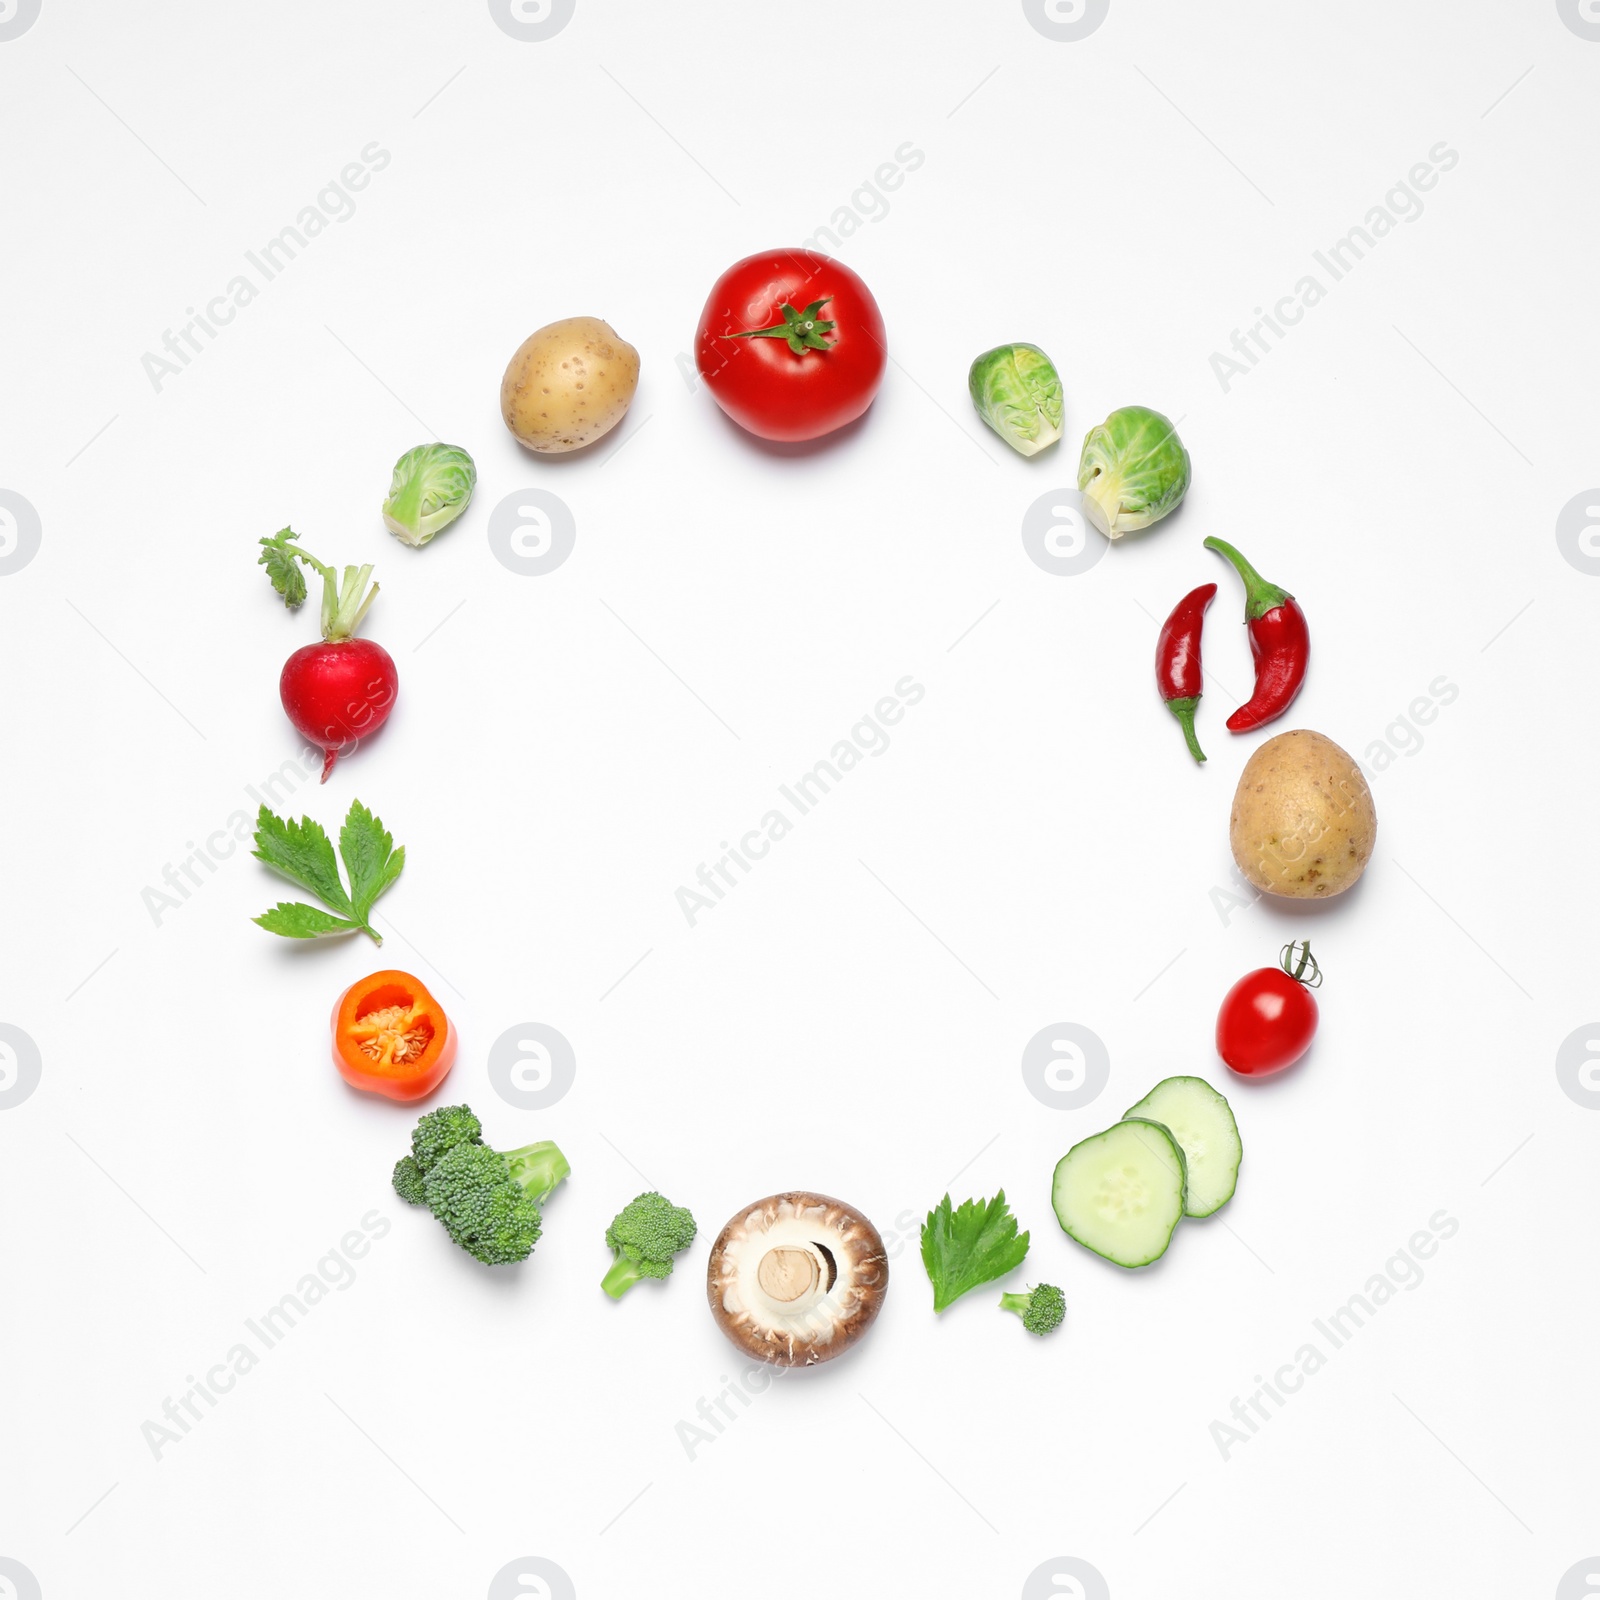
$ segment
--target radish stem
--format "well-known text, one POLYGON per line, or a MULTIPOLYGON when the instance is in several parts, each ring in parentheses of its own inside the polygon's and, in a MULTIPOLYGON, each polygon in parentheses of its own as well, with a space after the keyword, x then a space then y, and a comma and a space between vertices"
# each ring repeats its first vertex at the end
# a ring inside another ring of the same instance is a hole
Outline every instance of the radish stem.
POLYGON ((338 570, 320 561, 297 544, 298 537, 287 527, 272 538, 259 541, 267 550, 260 560, 268 564, 274 583, 292 610, 305 598, 303 585, 295 578, 293 594, 284 586, 290 581, 283 570, 293 573, 293 561, 299 561, 316 572, 323 581, 320 615, 322 636, 326 641, 335 642, 353 637, 379 589, 377 583, 366 589, 373 570, 372 565, 344 567, 342 577, 338 570))

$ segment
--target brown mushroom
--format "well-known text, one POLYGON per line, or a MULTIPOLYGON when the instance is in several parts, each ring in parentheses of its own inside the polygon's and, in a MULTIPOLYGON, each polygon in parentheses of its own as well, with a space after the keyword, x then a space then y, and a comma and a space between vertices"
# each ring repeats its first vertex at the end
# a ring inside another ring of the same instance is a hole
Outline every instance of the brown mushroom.
POLYGON ((850 1348, 876 1319, 888 1286, 888 1261, 880 1234, 866 1218, 838 1200, 805 1191, 773 1195, 741 1210, 724 1226, 711 1251, 707 1279, 708 1302, 720 1328, 736 1346, 755 1358, 783 1367, 809 1366, 832 1359, 850 1348))

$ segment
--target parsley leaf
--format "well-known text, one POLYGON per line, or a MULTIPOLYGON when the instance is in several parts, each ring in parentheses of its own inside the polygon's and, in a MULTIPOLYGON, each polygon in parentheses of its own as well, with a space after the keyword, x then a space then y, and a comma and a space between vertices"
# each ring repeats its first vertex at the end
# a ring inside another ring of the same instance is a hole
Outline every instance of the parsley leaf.
POLYGON ((280 594, 290 609, 297 609, 307 597, 307 586, 296 552, 290 542, 299 539, 291 528, 286 527, 271 538, 258 541, 263 548, 257 562, 265 567, 275 590, 280 594))
POLYGON ((258 812, 254 857, 293 882, 310 891, 336 912, 349 917, 353 908, 343 886, 332 844, 321 825, 307 816, 298 822, 281 820, 263 804, 258 812))
POLYGON ((313 939, 339 935, 360 930, 357 924, 302 903, 279 902, 272 910, 251 920, 268 931, 289 938, 313 939))
POLYGON ((948 1193, 927 1218, 921 1232, 921 1258, 934 1291, 934 1311, 941 1312, 967 1291, 1005 1275, 1021 1265, 1028 1252, 1029 1233, 1018 1234, 1018 1222, 1010 1212, 1002 1189, 991 1201, 967 1200, 953 1210, 948 1193))
POLYGON ((405 848, 394 849, 392 838, 372 812, 358 801, 354 801, 339 836, 339 850, 349 877, 355 914, 364 923, 374 902, 395 880, 404 868, 405 848))
POLYGON ((269 932, 292 938, 318 938, 362 930, 381 946, 382 938, 369 923, 374 901, 393 884, 404 867, 404 849, 394 849, 391 837, 367 807, 354 800, 340 834, 340 847, 351 882, 350 892, 344 886, 332 844, 322 826, 310 817, 285 822, 262 804, 257 819, 254 856, 277 873, 315 894, 329 910, 325 911, 299 902, 283 902, 254 921, 269 932))

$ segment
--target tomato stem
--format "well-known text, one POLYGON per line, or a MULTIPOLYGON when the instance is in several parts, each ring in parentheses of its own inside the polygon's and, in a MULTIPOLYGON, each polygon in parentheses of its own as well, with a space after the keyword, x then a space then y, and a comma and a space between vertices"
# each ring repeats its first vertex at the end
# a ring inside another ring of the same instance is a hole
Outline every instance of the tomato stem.
POLYGON ((809 304, 803 311, 797 311, 791 303, 783 302, 779 307, 783 321, 765 328, 727 334, 722 337, 735 338, 772 337, 785 339, 793 353, 803 356, 807 349, 826 351, 832 347, 821 335, 834 331, 836 323, 819 319, 820 309, 833 297, 825 296, 809 304))
POLYGON ((1280 952, 1280 966, 1287 975, 1309 988, 1319 987, 1322 980, 1322 972, 1312 953, 1309 940, 1287 943, 1280 952))

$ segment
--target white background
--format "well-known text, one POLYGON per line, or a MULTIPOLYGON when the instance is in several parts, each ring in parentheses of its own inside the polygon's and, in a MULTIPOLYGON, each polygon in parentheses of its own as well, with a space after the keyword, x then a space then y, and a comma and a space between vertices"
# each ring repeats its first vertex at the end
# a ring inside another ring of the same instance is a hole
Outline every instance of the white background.
POLYGON ((1594 1016, 1595 577, 1562 558, 1555 519, 1596 480, 1595 100, 1600 54, 1550 3, 1319 8, 1117 1, 1091 38, 1052 42, 1014 4, 790 7, 586 1, 548 42, 515 42, 481 3, 147 8, 48 0, 31 30, 0 45, 0 484, 39 512, 39 554, 0 581, 6 931, 0 1018, 38 1045, 42 1082, 0 1118, 0 1553, 64 1596, 478 1596, 518 1557, 557 1563, 580 1596, 1019 1594, 1040 1564, 1073 1556, 1127 1596, 1547 1595, 1595 1549, 1595 1113, 1561 1092, 1556 1049, 1594 1016), (275 680, 316 622, 274 602, 254 542, 288 522, 325 561, 375 561, 383 588, 365 627, 399 663, 400 704, 383 736, 285 806, 334 825, 359 794, 408 848, 406 874, 380 907, 387 943, 294 948, 250 926, 282 888, 240 848, 157 925, 141 896, 297 751, 275 680), (344 985, 385 962, 414 969, 453 1011, 464 1046, 446 1093, 473 1102, 498 1145, 555 1137, 575 1168, 521 1269, 481 1270, 387 1188, 412 1113, 345 1090, 328 1060, 326 1013, 344 985), (1222 729, 1250 678, 1238 584, 1200 540, 1229 537, 1305 605, 1316 661, 1293 715, 1372 765, 1379 848, 1358 891, 1314 913, 1229 903, 1228 802, 1253 738, 1222 729), (678 365, 712 280, 738 256, 810 236, 845 207, 864 218, 838 248, 879 298, 895 359, 867 420, 823 449, 776 452, 738 433, 678 365), (895 1260, 880 1324, 847 1360, 776 1384, 690 1459, 678 1430, 741 1369, 704 1306, 705 1250, 731 1211, 788 1185, 840 1194, 878 1222, 895 1260), (1123 1274, 1065 1240, 1047 1206, 1053 1162, 1172 1072, 1200 1072, 1232 1095, 1247 1152, 1236 1200, 1145 1273, 1123 1274), (1130 401, 1179 418, 1196 474, 1182 513, 1072 578, 1041 571, 1019 538, 1027 506, 1071 481, 1082 434, 1130 401), (622 430, 581 459, 533 459, 500 426, 498 377, 526 333, 572 314, 602 315, 642 352, 643 381, 622 430), (934 1320, 913 1228, 951 1182, 958 1198, 1005 1188, 1035 1242, 1022 1273, 1066 1288, 1066 1329, 1034 1342, 981 1290, 934 1320), (1231 1083, 1210 1044, 1222 992, 1309 930, 1328 975, 1314 1052, 1279 1082, 1231 1083), (673 894, 909 673, 924 700, 725 901, 690 929, 673 894), (157 1462, 140 1427, 375 1208, 392 1227, 329 1298, 157 1462), (393 157, 357 202, 157 393, 140 362, 373 140, 393 157), (1284 341, 1224 393, 1210 360, 1443 140, 1460 161, 1284 341), (1208 1430, 1442 1209, 1457 1235, 1228 1462, 1208 1430), (1064 376, 1067 441, 1026 462, 981 427, 964 395, 971 356, 1007 338, 1041 343, 1064 376), (394 457, 432 436, 466 445, 482 473, 473 509, 423 552, 400 547, 377 517, 394 457), (603 1225, 647 1179, 698 1214, 702 1236, 668 1284, 605 1300, 603 1225), (1150 683, 1156 617, 1213 578, 1199 770, 1150 683), (558 493, 578 525, 573 557, 548 577, 509 572, 486 541, 490 510, 525 486, 558 493), (573 1041, 576 1086, 540 1114, 503 1104, 485 1074, 491 1041, 530 1020, 573 1041), (1018 1067, 1028 1038, 1070 1020, 1106 1041, 1111 1085, 1082 1111, 1041 1106, 1018 1067), (861 186, 907 142, 925 158, 891 194, 861 186), (1459 692, 1427 727, 1398 722, 1441 676, 1459 692))

